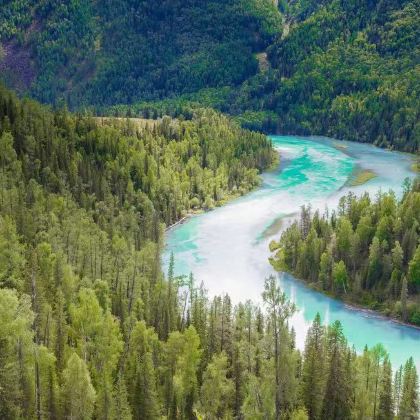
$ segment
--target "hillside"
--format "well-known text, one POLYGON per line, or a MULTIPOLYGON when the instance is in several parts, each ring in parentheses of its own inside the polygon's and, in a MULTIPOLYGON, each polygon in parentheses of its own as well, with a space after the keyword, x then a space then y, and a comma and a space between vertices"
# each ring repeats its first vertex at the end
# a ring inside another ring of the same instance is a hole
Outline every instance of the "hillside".
POLYGON ((26 1, 8 0, 0 12, 1 74, 8 84, 45 102, 55 104, 65 102, 71 108, 90 106, 100 113, 108 113, 110 105, 116 114, 135 116, 184 115, 197 106, 213 107, 235 116, 243 126, 268 132, 325 135, 343 139, 373 143, 379 146, 414 152, 420 148, 419 109, 420 4, 418 0, 324 1, 298 0, 277 3, 270 0, 213 0, 206 2, 195 0, 133 3, 120 0, 94 2, 83 0, 62 4, 51 1, 26 1))
MULTIPOLYGON (((272 69, 245 82, 230 104, 229 112, 235 113, 250 111, 267 113, 265 119, 271 119, 271 126, 281 133, 321 134, 343 139, 374 143, 383 147, 393 147, 401 150, 416 151, 420 146, 419 106, 420 70, 418 58, 420 53, 420 4, 417 0, 385 1, 358 1, 342 2, 333 0, 320 2, 295 2, 290 9, 291 28, 287 36, 276 40, 267 50, 272 69)), ((258 126, 250 121, 249 126, 258 126)))
POLYGON ((167 0, 156 2, 141 1, 133 2, 118 0, 105 1, 75 0, 70 2, 5 0, 0 11, 0 40, 4 57, 0 69, 10 86, 28 91, 43 102, 56 103, 64 100, 72 108, 85 104, 98 105, 121 103, 130 103, 137 100, 156 99, 198 90, 205 87, 235 86, 257 72, 258 63, 254 53, 264 49, 281 29, 281 15, 270 0, 213 0, 204 2, 197 0, 167 0))
POLYGON ((319 211, 311 214, 311 208, 303 208, 300 219, 283 232, 279 241, 271 243, 270 248, 275 253, 271 260, 273 267, 280 271, 289 271, 318 289, 345 300, 366 306, 402 320, 420 326, 420 248, 419 241, 420 183, 416 180, 411 188, 407 183, 404 195, 400 202, 393 193, 380 193, 373 200, 367 193, 359 198, 351 194, 341 198, 338 211, 329 216, 327 212, 321 215, 319 211))
POLYGON ((136 115, 188 114, 190 109, 204 104, 234 115, 241 124, 249 128, 278 133, 326 135, 342 139, 373 143, 379 146, 414 152, 420 149, 419 115, 419 75, 420 4, 417 0, 356 2, 342 2, 335 0, 321 2, 303 1, 292 2, 284 8, 285 31, 277 36, 275 40, 259 58, 264 57, 264 64, 256 75, 250 77, 238 87, 211 88, 162 101, 143 101, 134 105, 113 107, 113 112, 124 114, 128 111, 136 115))

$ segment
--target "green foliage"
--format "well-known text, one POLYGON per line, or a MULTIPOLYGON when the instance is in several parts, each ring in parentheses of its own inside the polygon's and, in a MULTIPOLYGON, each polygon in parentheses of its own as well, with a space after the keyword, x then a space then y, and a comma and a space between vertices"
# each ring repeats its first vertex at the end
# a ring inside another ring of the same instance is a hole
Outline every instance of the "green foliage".
MULTIPOLYGON (((94 119, 60 110, 54 112, 29 100, 20 101, 4 89, 0 89, 0 249, 0 417, 6 419, 151 419, 236 418, 255 419, 356 418, 360 412, 402 414, 412 418, 418 407, 417 374, 412 359, 399 373, 393 384, 400 389, 398 403, 390 405, 390 366, 385 364, 386 355, 381 345, 357 357, 345 342, 339 322, 326 330, 318 316, 309 332, 304 353, 298 351, 288 321, 295 309, 280 289, 274 275, 265 280, 262 308, 247 302, 233 306, 229 295, 208 298, 203 285, 198 286, 192 274, 187 280, 174 277, 172 258, 166 279, 160 269, 164 225, 177 221, 193 207, 201 208, 222 201, 226 196, 246 192, 258 182, 258 172, 271 163, 272 147, 264 136, 243 130, 223 116, 208 110, 195 111, 191 120, 165 118, 160 121, 94 119), (366 375, 376 383, 365 392, 366 375), (365 360, 373 367, 366 372, 365 360)), ((352 281, 342 282, 343 265, 351 276, 353 256, 361 252, 365 260, 381 258, 369 278, 375 291, 376 273, 393 273, 397 289, 416 291, 414 262, 408 275, 408 262, 417 256, 418 239, 419 191, 416 183, 398 204, 393 195, 379 195, 376 202, 350 197, 343 201, 333 223, 323 217, 311 218, 310 209, 304 207, 302 221, 283 234, 289 246, 283 251, 283 242, 273 245, 273 251, 282 252, 282 264, 311 274, 301 258, 318 264, 329 286, 336 280, 351 287, 352 281), (368 251, 373 237, 377 238, 380 253, 368 251), (327 242, 334 234, 337 228, 337 246, 327 242), (358 234, 358 242, 345 236, 358 234)), ((409 299, 406 314, 412 316, 409 299)))
POLYGON ((4 78, 12 85, 48 103, 57 104, 65 103, 71 108, 93 107, 97 112, 133 116, 155 117, 165 115, 190 117, 196 108, 212 107, 231 114, 246 128, 270 132, 325 135, 413 152, 419 150, 419 72, 417 58, 419 54, 419 5, 417 0, 373 1, 306 0, 288 1, 254 0, 162 1, 152 5, 145 1, 136 4, 120 0, 92 2, 81 0, 66 3, 7 0, 0 11, 0 41, 4 46, 0 64, 4 78), (258 71, 257 54, 267 56, 263 71, 258 71))
POLYGON ((419 384, 418 381, 418 377, 412 357, 406 363, 404 367, 404 374, 401 393, 401 398, 398 410, 398 417, 402 419, 411 419, 415 420, 418 416, 419 405, 418 388, 419 384))
POLYGON ((304 1, 290 2, 289 19, 292 25, 287 36, 280 37, 267 49, 271 68, 268 74, 254 76, 245 82, 227 107, 231 113, 273 112, 278 116, 273 122, 279 132, 303 134, 321 134, 343 139, 374 143, 380 146, 409 151, 419 151, 418 99, 419 83, 417 60, 419 45, 419 6, 417 1, 372 2, 327 0, 322 2, 304 1))
POLYGON ((320 216, 319 212, 308 216, 308 211, 304 207, 300 219, 283 232, 279 242, 272 248, 273 256, 269 259, 274 268, 279 271, 289 271, 319 288, 363 305, 368 305, 409 322, 418 324, 419 302, 419 277, 418 267, 419 251, 418 242, 420 235, 419 227, 420 201, 419 182, 415 181, 411 188, 407 190, 402 200, 398 201, 393 193, 379 193, 373 202, 367 193, 358 198, 351 193, 341 199, 338 211, 320 216))
POLYGON ((86 365, 83 360, 78 357, 74 352, 70 357, 67 363, 67 366, 63 373, 63 386, 62 390, 63 396, 63 413, 65 418, 70 418, 80 420, 87 420, 92 418, 94 407, 95 396, 95 391, 91 383, 89 372, 86 365))
POLYGON ((206 414, 206 419, 229 418, 230 407, 234 392, 234 385, 232 380, 227 378, 228 359, 225 353, 221 353, 221 354, 213 356, 212 360, 207 366, 206 370, 203 375, 203 382, 201 388, 201 402, 202 412, 206 414))
POLYGON ((77 0, 65 3, 52 1, 28 2, 7 0, 0 13, 0 40, 15 45, 18 51, 28 51, 34 58, 33 74, 28 84, 31 93, 41 100, 54 103, 64 100, 71 106, 128 103, 140 100, 161 98, 209 87, 235 86, 257 71, 257 62, 253 53, 264 49, 281 29, 281 15, 271 0, 212 0, 204 3, 196 0, 180 1, 163 1, 153 4, 145 1, 136 3, 119 0, 92 2, 85 0, 77 0))
POLYGON ((308 331, 305 346, 305 357, 302 369, 302 395, 305 406, 307 408, 309 418, 314 419, 321 419, 321 413, 322 403, 325 391, 325 377, 326 373, 325 358, 326 351, 325 328, 321 324, 321 317, 317 314, 312 325, 308 331))

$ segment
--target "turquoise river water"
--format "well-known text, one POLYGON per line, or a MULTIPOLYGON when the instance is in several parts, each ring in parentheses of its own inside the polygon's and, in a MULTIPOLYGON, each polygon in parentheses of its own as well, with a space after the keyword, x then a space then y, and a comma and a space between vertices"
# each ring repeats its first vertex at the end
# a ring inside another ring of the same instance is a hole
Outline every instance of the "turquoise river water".
MULTIPOLYGON (((260 303, 264 279, 273 272, 268 260, 269 254, 268 243, 279 236, 279 230, 288 224, 303 204, 310 203, 313 209, 335 208, 341 196, 351 190, 357 194, 368 191, 372 194, 391 189, 399 196, 402 191, 402 183, 406 177, 414 178, 414 174, 410 169, 413 158, 408 154, 386 151, 370 145, 348 142, 339 142, 331 139, 288 136, 271 136, 274 145, 281 155, 281 163, 278 170, 263 174, 263 182, 260 188, 215 210, 189 218, 186 222, 175 227, 168 232, 163 260, 166 267, 171 251, 175 256, 175 271, 177 275, 193 272, 197 281, 203 281, 210 296, 228 292, 235 303, 249 299, 260 303), (349 179, 355 171, 365 169, 373 170, 377 176, 361 186, 349 187, 349 179)), ((350 343, 360 352, 365 345, 372 346, 381 341, 389 352, 394 367, 398 366, 410 356, 414 357, 420 370, 420 329, 405 326, 368 312, 355 309, 309 288, 289 274, 277 274, 281 287, 299 309, 289 323, 295 327, 298 348, 302 348, 307 329, 318 311, 324 322, 329 323, 337 319, 342 322, 345 334, 350 343)))

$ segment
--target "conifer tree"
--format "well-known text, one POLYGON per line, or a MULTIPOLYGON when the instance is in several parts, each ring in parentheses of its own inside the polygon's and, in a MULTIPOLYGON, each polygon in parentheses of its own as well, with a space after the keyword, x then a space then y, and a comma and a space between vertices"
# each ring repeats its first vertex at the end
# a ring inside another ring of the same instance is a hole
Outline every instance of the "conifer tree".
POLYGON ((263 296, 263 300, 268 309, 268 314, 271 324, 273 351, 275 382, 275 415, 276 419, 280 418, 283 403, 282 398, 283 385, 281 377, 281 366, 280 366, 282 354, 281 353, 282 348, 280 343, 282 331, 285 323, 295 310, 294 305, 289 302, 284 293, 279 289, 275 276, 270 276, 265 280, 263 296))
POLYGON ((345 350, 346 342, 343 333, 341 323, 336 320, 328 330, 327 339, 328 365, 328 374, 323 402, 322 415, 322 419, 341 420, 351 419, 351 396, 348 391, 349 387, 347 383, 348 379, 345 374, 345 350))
POLYGON ((128 396, 127 389, 124 378, 121 373, 119 373, 114 389, 114 395, 113 397, 114 403, 112 407, 110 418, 114 420, 132 420, 131 409, 128 400, 128 396))
POLYGON ((399 406, 398 415, 399 419, 404 420, 418 420, 419 404, 418 387, 419 385, 418 381, 418 377, 415 365, 412 357, 411 356, 404 366, 403 375, 403 380, 402 384, 401 397, 399 406))
POLYGON ((391 364, 388 358, 385 358, 383 364, 383 369, 381 382, 380 387, 379 402, 378 417, 377 415, 378 420, 386 420, 393 419, 394 415, 394 408, 392 388, 392 373, 391 364))
POLYGON ((134 385, 134 393, 132 402, 133 410, 133 418, 136 420, 145 420, 159 417, 159 408, 156 389, 156 380, 151 352, 145 352, 140 358, 138 364, 137 372, 134 385))
POLYGON ((5 289, 0 289, 0 417, 6 419, 25 418, 31 418, 34 411, 34 391, 33 386, 35 382, 33 372, 33 335, 32 326, 34 315, 31 309, 29 297, 25 295, 18 297, 16 291, 5 289))
POLYGON ((234 391, 233 381, 227 377, 228 361, 226 354, 223 352, 218 355, 213 356, 212 361, 208 364, 203 376, 203 381, 200 393, 201 410, 204 415, 205 412, 206 418, 210 419, 225 418, 231 417, 231 409, 234 391))
POLYGON ((302 372, 302 397, 307 409, 309 419, 320 419, 325 382, 325 337, 324 327, 321 324, 321 319, 318 312, 307 334, 305 346, 303 367, 302 372))
POLYGON ((403 322, 407 321, 407 315, 408 317, 407 310, 408 288, 407 284, 407 280, 406 276, 403 276, 401 290, 401 314, 403 322))

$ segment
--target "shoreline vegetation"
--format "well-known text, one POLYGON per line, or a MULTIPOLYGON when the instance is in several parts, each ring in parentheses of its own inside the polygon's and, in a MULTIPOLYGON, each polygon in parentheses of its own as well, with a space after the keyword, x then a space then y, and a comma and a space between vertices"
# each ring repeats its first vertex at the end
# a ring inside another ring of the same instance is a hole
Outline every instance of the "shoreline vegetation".
POLYGON ((380 193, 373 199, 366 193, 358 199, 352 192, 341 198, 338 209, 330 214, 311 213, 310 207, 302 207, 300 218, 285 230, 278 241, 273 240, 270 244, 272 255, 268 260, 277 271, 286 271, 305 282, 308 286, 329 296, 355 306, 374 311, 390 319, 414 326, 420 326, 420 246, 418 242, 418 232, 420 209, 420 181, 416 179, 411 186, 407 183, 402 201, 397 201, 393 193, 380 193))
MULTIPOLYGON (((294 279, 300 283, 304 286, 327 297, 340 302, 344 304, 345 307, 351 310, 371 315, 373 317, 382 319, 386 321, 392 322, 403 326, 420 330, 420 326, 412 323, 402 321, 402 320, 395 317, 379 310, 370 308, 360 303, 355 302, 351 300, 346 299, 346 296, 338 295, 332 293, 321 289, 314 284, 309 283, 303 279, 294 276, 294 279)), ((292 275, 294 273, 285 272, 292 275)))
MULTIPOLYGON (((225 205, 232 201, 250 193, 260 187, 262 180, 260 177, 259 183, 251 189, 247 191, 242 194, 238 193, 234 193, 228 194, 225 197, 215 204, 215 206, 210 208, 199 208, 190 210, 179 220, 175 222, 169 226, 165 227, 165 232, 168 232, 175 227, 186 222, 190 218, 197 215, 214 210, 214 209, 225 205)), ((281 155, 279 151, 273 150, 273 154, 272 163, 263 171, 264 173, 271 172, 275 171, 280 169, 281 159, 281 155)), ((146 124, 149 120, 142 120, 142 124, 146 124)), ((111 120, 114 117, 110 117, 111 120)))

